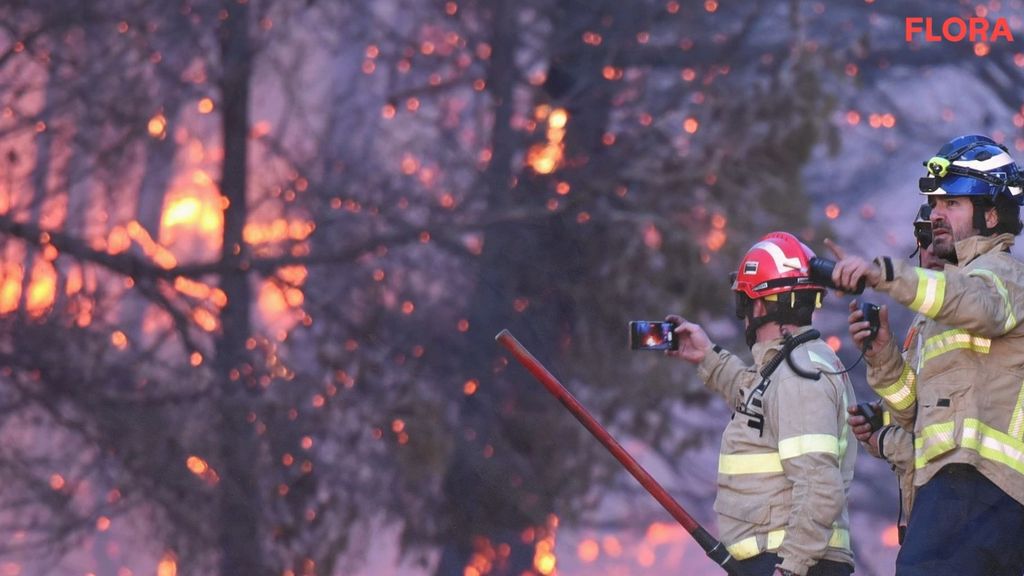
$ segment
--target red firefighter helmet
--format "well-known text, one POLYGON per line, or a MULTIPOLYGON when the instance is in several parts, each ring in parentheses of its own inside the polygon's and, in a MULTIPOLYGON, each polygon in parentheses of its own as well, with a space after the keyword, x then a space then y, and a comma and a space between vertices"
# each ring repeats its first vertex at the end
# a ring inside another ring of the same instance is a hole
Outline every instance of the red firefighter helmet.
POLYGON ((779 294, 803 290, 825 291, 825 287, 812 282, 809 276, 809 260, 815 256, 812 250, 791 234, 784 232, 772 232, 763 237, 747 251, 746 255, 742 258, 732 286, 733 291, 743 294, 752 300, 779 294))

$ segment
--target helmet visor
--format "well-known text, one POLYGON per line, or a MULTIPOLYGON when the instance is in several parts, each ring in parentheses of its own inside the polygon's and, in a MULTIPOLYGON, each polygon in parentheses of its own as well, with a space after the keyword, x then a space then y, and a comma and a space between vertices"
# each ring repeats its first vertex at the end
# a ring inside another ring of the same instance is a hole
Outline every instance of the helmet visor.
POLYGON ((919 190, 926 195, 971 196, 979 196, 992 197, 1000 190, 994 182, 1005 183, 1005 175, 1000 179, 1001 173, 990 173, 986 175, 992 182, 970 176, 951 174, 943 178, 927 177, 919 179, 919 190))

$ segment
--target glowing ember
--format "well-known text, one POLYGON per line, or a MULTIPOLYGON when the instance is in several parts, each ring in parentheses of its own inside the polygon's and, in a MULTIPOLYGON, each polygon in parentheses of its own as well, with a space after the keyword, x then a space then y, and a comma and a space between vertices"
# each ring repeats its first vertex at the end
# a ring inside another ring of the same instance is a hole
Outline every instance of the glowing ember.
POLYGON ((591 563, 597 560, 600 553, 600 548, 596 541, 592 539, 586 539, 579 544, 577 551, 578 556, 584 563, 591 563))
POLYGON ((177 576, 177 568, 176 557, 172 552, 168 551, 163 556, 157 566, 157 576, 177 576))
POLYGON ((834 336, 829 336, 826 340, 827 345, 835 352, 837 352, 841 349, 842 345, 842 341, 839 337, 832 335, 834 336))
POLYGON ((219 481, 219 476, 213 468, 203 459, 194 455, 188 457, 186 461, 186 466, 191 472, 205 481, 208 485, 216 485, 219 481))
POLYGON ((891 548, 897 548, 900 546, 899 539, 899 529, 896 524, 892 524, 883 531, 881 535, 881 539, 884 546, 891 548))
POLYGON ((548 126, 546 132, 546 142, 532 145, 527 153, 526 163, 538 174, 549 174, 555 171, 562 163, 564 154, 564 140, 566 128, 568 121, 568 112, 562 108, 551 109, 545 105, 540 105, 535 110, 535 117, 539 120, 546 120, 548 126))
POLYGON ((660 249, 662 242, 662 235, 656 226, 652 223, 645 227, 643 235, 645 245, 649 248, 656 250, 660 249))
POLYGON ((153 138, 162 139, 166 137, 166 131, 167 123, 166 119, 162 113, 158 113, 149 120, 147 127, 148 132, 153 138))

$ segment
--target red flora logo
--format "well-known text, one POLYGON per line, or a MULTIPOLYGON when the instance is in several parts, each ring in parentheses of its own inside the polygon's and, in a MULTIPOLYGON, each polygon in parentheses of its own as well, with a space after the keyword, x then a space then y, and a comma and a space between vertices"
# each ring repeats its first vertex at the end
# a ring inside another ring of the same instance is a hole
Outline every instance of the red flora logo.
POLYGON ((905 39, 908 43, 912 42, 917 34, 923 33, 925 42, 939 42, 944 41, 959 42, 965 39, 971 42, 994 42, 998 40, 1013 42, 1014 38, 1005 18, 998 18, 993 25, 986 18, 972 17, 966 19, 959 17, 947 18, 936 28, 931 17, 905 17, 905 39))

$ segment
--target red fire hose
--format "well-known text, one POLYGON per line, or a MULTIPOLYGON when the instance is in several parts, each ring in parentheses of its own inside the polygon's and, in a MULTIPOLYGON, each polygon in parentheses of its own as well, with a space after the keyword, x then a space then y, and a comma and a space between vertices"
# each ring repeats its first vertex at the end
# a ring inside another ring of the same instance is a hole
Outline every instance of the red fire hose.
POLYGON ((506 329, 502 331, 495 337, 542 385, 566 407, 576 418, 630 473, 692 536, 711 559, 721 566, 730 576, 745 576, 746 573, 730 555, 723 544, 711 535, 685 511, 682 507, 593 417, 549 371, 506 329))

